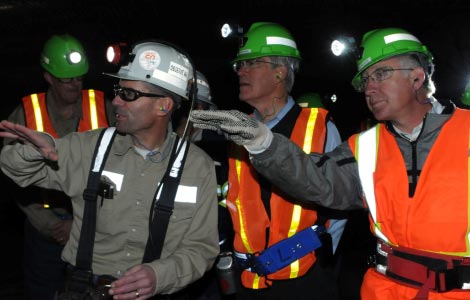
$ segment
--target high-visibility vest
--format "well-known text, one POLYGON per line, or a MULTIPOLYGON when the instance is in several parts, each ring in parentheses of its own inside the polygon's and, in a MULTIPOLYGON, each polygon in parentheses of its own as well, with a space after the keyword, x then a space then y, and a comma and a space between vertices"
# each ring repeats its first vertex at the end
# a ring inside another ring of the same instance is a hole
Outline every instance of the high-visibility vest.
MULTIPOLYGON (((470 183, 470 111, 456 109, 453 115, 443 126, 428 155, 420 173, 420 177, 413 196, 409 197, 409 181, 404 159, 393 135, 386 129, 384 124, 379 124, 363 133, 352 136, 348 141, 357 161, 365 203, 369 207, 371 229, 375 235, 388 244, 399 247, 405 247, 430 252, 436 255, 470 257, 470 183)), ((372 268, 366 272, 361 289, 361 299, 403 299, 398 295, 408 295, 406 299, 415 297, 418 290, 379 273, 372 268)), ((466 290, 455 289, 442 294, 431 292, 428 299, 469 299, 470 295, 466 290)))
MULTIPOLYGON (((253 254, 261 251, 279 241, 285 239, 306 228, 315 224, 317 217, 317 211, 310 209, 306 209, 289 201, 281 191, 273 185, 270 203, 271 215, 267 215, 261 196, 261 191, 255 170, 250 164, 247 151, 242 147, 234 146, 229 159, 229 189, 227 197, 227 206, 231 214, 235 233, 234 242, 234 248, 237 252, 253 254), (267 229, 269 229, 269 239, 267 244, 267 229)), ((294 126, 290 139, 302 148, 306 153, 317 152, 321 154, 324 150, 327 131, 326 126, 328 115, 327 110, 316 108, 303 108, 294 126)), ((287 279, 300 277, 306 273, 316 260, 314 252, 309 254, 274 273, 270 274, 267 279, 247 270, 243 271, 241 277, 243 285, 248 288, 255 289, 267 288, 270 279, 287 279)))
MULTIPOLYGON (((82 91, 82 116, 76 130, 80 132, 92 129, 108 127, 109 126, 106 114, 104 92, 91 89, 82 91)), ((47 110, 46 99, 46 93, 41 93, 37 94, 31 94, 22 98, 25 115, 25 121, 27 127, 35 130, 48 133, 57 138, 59 137, 53 126, 47 110)))

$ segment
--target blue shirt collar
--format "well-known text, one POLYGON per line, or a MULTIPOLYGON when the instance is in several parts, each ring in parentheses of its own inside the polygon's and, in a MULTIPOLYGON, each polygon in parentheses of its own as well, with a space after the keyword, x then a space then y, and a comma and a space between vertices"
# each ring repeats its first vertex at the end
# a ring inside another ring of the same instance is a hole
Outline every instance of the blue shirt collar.
MULTIPOLYGON (((269 128, 271 129, 280 122, 289 111, 295 104, 295 102, 292 97, 292 96, 289 95, 287 99, 287 103, 275 117, 267 123, 265 125, 269 128)), ((262 117, 261 116, 257 110, 255 110, 253 115, 255 119, 261 121, 262 117)))

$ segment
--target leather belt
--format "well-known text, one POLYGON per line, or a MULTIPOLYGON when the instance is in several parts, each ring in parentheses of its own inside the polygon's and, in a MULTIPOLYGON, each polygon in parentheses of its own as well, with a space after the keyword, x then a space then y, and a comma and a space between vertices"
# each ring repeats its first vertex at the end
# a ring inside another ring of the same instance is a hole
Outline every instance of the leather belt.
POLYGON ((464 257, 452 256, 417 250, 404 247, 395 247, 387 244, 379 239, 377 246, 376 261, 375 270, 400 283, 420 289, 415 299, 427 299, 429 291, 444 292, 454 289, 470 289, 470 258, 464 257))

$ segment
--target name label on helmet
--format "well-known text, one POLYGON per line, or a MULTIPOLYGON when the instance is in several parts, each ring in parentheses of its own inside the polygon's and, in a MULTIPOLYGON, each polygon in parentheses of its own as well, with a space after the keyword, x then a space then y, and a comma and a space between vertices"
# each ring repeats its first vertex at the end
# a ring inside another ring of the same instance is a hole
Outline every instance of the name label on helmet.
POLYGON ((189 72, 188 68, 174 62, 171 62, 170 64, 169 71, 168 73, 183 80, 188 80, 188 76, 189 72))

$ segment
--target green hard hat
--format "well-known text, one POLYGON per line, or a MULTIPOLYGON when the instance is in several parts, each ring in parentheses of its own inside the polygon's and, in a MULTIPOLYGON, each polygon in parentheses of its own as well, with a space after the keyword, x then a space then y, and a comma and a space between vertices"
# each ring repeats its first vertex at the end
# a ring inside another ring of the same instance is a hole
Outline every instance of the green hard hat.
POLYGON ((470 84, 469 82, 466 86, 464 91, 461 97, 461 101, 463 105, 469 106, 470 104, 470 84))
POLYGON ((301 56, 294 39, 290 32, 285 28, 279 24, 267 22, 258 22, 252 24, 248 31, 244 36, 246 43, 241 47, 240 47, 237 55, 233 62, 267 56, 286 56, 301 59, 301 56))
POLYGON ((421 43, 416 37, 405 30, 398 28, 384 28, 382 29, 376 29, 368 32, 363 36, 361 46, 363 51, 361 56, 357 61, 357 67, 358 71, 352 81, 352 86, 357 86, 360 82, 363 71, 379 61, 395 56, 410 53, 417 53, 422 54, 427 61, 431 66, 433 57, 431 53, 426 46, 421 43))
POLYGON ((310 108, 325 108, 323 102, 322 98, 320 94, 311 92, 312 93, 307 93, 303 94, 296 100, 297 104, 301 106, 301 107, 310 108))
POLYGON ((77 39, 67 34, 62 35, 54 35, 46 41, 41 54, 40 63, 43 68, 57 78, 69 78, 83 76, 88 72, 89 66, 87 58, 83 47, 77 39))

